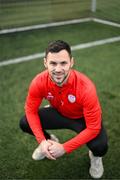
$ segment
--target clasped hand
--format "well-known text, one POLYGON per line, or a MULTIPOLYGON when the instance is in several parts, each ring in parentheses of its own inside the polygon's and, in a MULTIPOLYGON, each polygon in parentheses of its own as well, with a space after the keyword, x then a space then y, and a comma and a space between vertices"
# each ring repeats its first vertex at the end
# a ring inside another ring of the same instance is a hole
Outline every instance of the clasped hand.
POLYGON ((65 152, 63 145, 57 142, 50 140, 45 140, 41 142, 41 148, 42 152, 48 159, 55 160, 59 157, 61 157, 65 152))

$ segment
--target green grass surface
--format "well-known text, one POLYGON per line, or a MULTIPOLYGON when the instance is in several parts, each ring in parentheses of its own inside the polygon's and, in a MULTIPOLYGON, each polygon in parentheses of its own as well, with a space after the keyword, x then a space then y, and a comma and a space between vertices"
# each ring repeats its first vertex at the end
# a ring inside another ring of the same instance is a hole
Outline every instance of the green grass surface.
POLYGON ((24 0, 20 1, 16 0, 12 1, 12 0, 5 0, 1 1, 0 2, 0 29, 4 29, 9 28, 24 26, 36 24, 46 23, 50 22, 66 20, 93 16, 108 20, 113 21, 120 23, 120 1, 118 0, 97 0, 97 8, 95 13, 91 13, 91 0, 65 0, 67 1, 61 0, 30 0, 28 1, 24 0))
MULTIPOLYGON (((83 179, 90 179, 89 172, 88 174, 89 164, 88 151, 86 147, 80 148, 68 155, 66 155, 56 161, 45 160, 36 162, 32 160, 31 155, 37 144, 34 137, 24 134, 19 128, 19 120, 24 113, 24 104, 29 84, 35 75, 43 70, 44 70, 42 59, 1 67, 0 68, 0 179, 83 179)), ((120 155, 120 143, 119 139, 120 133, 119 129, 120 121, 120 72, 120 42, 74 51, 73 55, 75 59, 75 66, 74 68, 88 75, 94 82, 96 84, 98 93, 102 107, 104 124, 107 130, 109 139, 109 151, 103 160, 105 170, 103 179, 120 179, 120 173, 119 169, 120 165, 119 157, 120 155)), ((57 39, 62 39, 68 42, 72 45, 118 36, 120 35, 120 29, 96 23, 90 22, 88 23, 84 23, 31 31, 11 34, 0 35, 0 61, 7 60, 36 53, 43 52, 48 42, 57 39)), ((10 3, 11 0, 0 1, 0 29, 42 23, 85 17, 92 15, 89 9, 90 5, 90 1, 76 0, 62 1, 64 0, 30 0, 29 2, 24 0, 19 1, 15 0, 10 3)), ((98 17, 120 22, 120 0, 111 1, 113 0, 97 0, 97 11, 94 15, 98 17)), ((62 143, 74 136, 76 134, 69 130, 53 131, 57 135, 62 143)), ((45 100, 42 105, 46 104, 45 100)))
POLYGON ((46 44, 50 41, 57 39, 63 39, 73 45, 79 44, 102 39, 111 37, 118 36, 120 35, 120 31, 119 28, 111 27, 97 23, 91 22, 87 23, 84 23, 72 25, 68 25, 59 27, 49 28, 44 29, 18 33, 4 35, 0 35, 0 61, 6 60, 8 59, 15 58, 31 54, 40 53, 38 52, 43 52, 46 47, 46 44))
POLYGON ((88 0, 84 1, 86 2, 79 0, 74 0, 74 2, 71 0, 65 0, 67 1, 59 0, 33 0, 29 1, 23 0, 21 1, 17 1, 9 2, 11 1, 4 2, 4 1, 0 3, 0 28, 4 29, 5 28, 15 27, 20 26, 37 24, 50 22, 57 21, 72 19, 89 16, 90 10, 90 1, 88 0))
POLYGON ((97 10, 95 14, 92 14, 95 16, 99 18, 106 19, 110 21, 114 21, 115 22, 120 23, 120 1, 118 0, 113 0, 115 1, 111 0, 98 0, 96 1, 97 3, 97 10))
MULTIPOLYGON (((88 172, 89 164, 88 152, 86 147, 80 148, 69 155, 66 155, 56 161, 45 160, 36 162, 31 159, 31 155, 34 149, 38 145, 33 137, 23 133, 21 131, 19 128, 19 121, 20 117, 24 114, 24 103, 27 92, 28 86, 33 77, 44 69, 42 60, 34 60, 32 61, 8 66, 0 68, 0 111, 1 109, 0 118, 0 179, 70 179, 89 179, 90 177, 88 172)), ((120 175, 119 166, 120 168, 120 162, 119 158, 120 152, 119 130, 120 120, 119 122, 120 113, 119 109, 120 105, 120 76, 119 71, 120 67, 120 63, 119 59, 120 55, 120 42, 102 46, 80 50, 72 53, 76 61, 75 68, 80 71, 88 75, 96 84, 102 107, 103 111, 103 115, 104 123, 108 133, 109 139, 109 150, 107 154, 104 158, 104 163, 105 171, 103 179, 119 179, 120 175)), ((56 131, 54 129, 54 133, 59 137, 62 143, 76 134, 69 130, 64 131, 60 130, 56 131)), ((79 41, 79 37, 72 43, 79 41)), ((71 40, 69 36, 69 41, 72 42, 72 38, 71 40)))

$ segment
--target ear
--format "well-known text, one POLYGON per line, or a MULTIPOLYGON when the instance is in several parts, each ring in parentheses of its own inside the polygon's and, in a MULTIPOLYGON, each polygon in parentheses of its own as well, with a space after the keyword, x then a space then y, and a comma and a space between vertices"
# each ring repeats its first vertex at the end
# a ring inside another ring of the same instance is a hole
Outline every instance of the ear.
POLYGON ((74 63, 74 58, 72 56, 71 61, 71 69, 73 67, 74 63))
POLYGON ((46 69, 47 67, 47 60, 48 59, 44 58, 44 65, 46 69))

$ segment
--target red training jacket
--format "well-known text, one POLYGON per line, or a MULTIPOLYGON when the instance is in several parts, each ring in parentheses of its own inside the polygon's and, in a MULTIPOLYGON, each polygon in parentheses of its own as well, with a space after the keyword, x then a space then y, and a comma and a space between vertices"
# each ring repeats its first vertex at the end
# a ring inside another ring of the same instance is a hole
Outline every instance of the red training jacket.
POLYGON ((64 116, 73 119, 73 120, 79 118, 84 117, 85 119, 86 124, 86 128, 81 132, 73 138, 64 143, 63 145, 66 152, 69 153, 81 146, 85 144, 94 138, 98 135, 101 128, 101 109, 95 87, 91 80, 83 74, 77 71, 73 70, 71 70, 69 77, 66 83, 61 87, 57 86, 49 77, 48 71, 47 70, 37 75, 32 81, 30 85, 28 95, 26 99, 25 108, 25 110, 28 122, 39 144, 45 138, 43 133, 42 128, 38 114, 38 110, 41 103, 44 98, 48 100, 50 103, 52 107, 53 107, 64 116))

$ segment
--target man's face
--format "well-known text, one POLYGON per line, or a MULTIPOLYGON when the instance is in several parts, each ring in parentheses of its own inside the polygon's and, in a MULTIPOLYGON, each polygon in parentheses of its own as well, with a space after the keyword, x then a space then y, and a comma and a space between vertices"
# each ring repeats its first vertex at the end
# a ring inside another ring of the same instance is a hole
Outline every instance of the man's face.
POLYGON ((69 75, 70 70, 73 65, 73 58, 70 58, 70 57, 67 51, 66 50, 62 50, 57 53, 53 53, 49 52, 47 56, 44 60, 44 64, 45 66, 48 70, 50 77, 57 85, 62 86, 66 81, 69 75))

